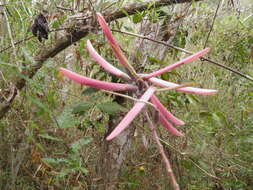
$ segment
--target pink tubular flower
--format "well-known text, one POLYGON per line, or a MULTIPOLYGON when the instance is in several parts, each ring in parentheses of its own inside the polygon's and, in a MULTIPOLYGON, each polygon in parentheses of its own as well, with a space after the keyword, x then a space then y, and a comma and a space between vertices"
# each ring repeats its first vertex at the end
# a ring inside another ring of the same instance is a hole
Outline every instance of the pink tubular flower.
POLYGON ((135 74, 136 75, 135 71, 132 66, 128 63, 126 56, 125 56, 116 40, 113 35, 110 29, 103 16, 99 13, 97 13, 97 18, 100 25, 103 31, 111 46, 115 54, 119 61, 124 67, 128 69, 131 74, 135 74))
MULTIPOLYGON (((63 74, 72 80, 80 84, 89 86, 95 88, 104 90, 115 91, 134 91, 138 92, 142 91, 143 87, 147 88, 146 92, 141 96, 140 101, 136 102, 133 107, 120 122, 117 126, 112 132, 105 140, 111 140, 117 136, 125 129, 129 126, 134 119, 141 111, 145 106, 147 101, 151 101, 159 112, 159 118, 162 125, 174 135, 179 136, 183 136, 183 134, 175 128, 173 127, 172 123, 175 125, 184 125, 184 122, 176 117, 168 110, 164 106, 154 94, 156 90, 155 87, 149 87, 149 82, 162 87, 169 88, 174 88, 178 86, 178 84, 162 80, 155 77, 187 63, 191 62, 201 57, 207 53, 211 49, 207 48, 196 53, 174 64, 168 66, 162 69, 156 71, 149 74, 137 74, 132 66, 128 62, 120 47, 107 24, 103 16, 99 13, 97 13, 97 18, 100 25, 115 54, 119 61, 128 71, 129 75, 123 72, 115 67, 109 63, 100 55, 96 51, 89 40, 87 42, 87 48, 90 54, 103 68, 105 70, 129 82, 129 81, 133 84, 124 84, 101 81, 82 76, 66 69, 62 68, 60 70, 63 74)), ((181 88, 177 88, 176 90, 181 92, 206 95, 214 94, 218 91, 210 89, 204 89, 189 87, 183 87, 181 88)))
POLYGON ((66 76, 70 79, 80 84, 90 86, 90 87, 100 89, 112 91, 133 91, 137 90, 137 87, 129 84, 123 84, 107 82, 97 80, 93 79, 83 76, 80 75, 68 70, 64 68, 60 68, 60 71, 66 76))
POLYGON ((180 132, 175 128, 174 128, 172 124, 168 121, 167 120, 161 113, 159 116, 159 120, 160 119, 162 125, 169 131, 174 135, 179 136, 183 136, 185 135, 180 132))
MULTIPOLYGON (((175 90, 187 93, 198 94, 205 95, 209 95, 217 93, 217 90, 209 89, 205 89, 189 87, 182 87, 184 88, 179 88, 175 90)), ((153 77, 149 79, 149 81, 156 85, 167 88, 173 88, 179 86, 178 84, 162 80, 163 79, 159 79, 157 78, 153 77)))
POLYGON ((97 19, 103 31, 107 38, 110 43, 111 44, 116 47, 116 46, 120 48, 120 47, 117 42, 112 33, 109 27, 104 18, 101 14, 102 13, 96 13, 97 17, 97 19))
POLYGON ((151 98, 151 102, 155 105, 160 112, 161 114, 162 115, 167 119, 171 121, 176 125, 184 125, 185 123, 179 119, 177 118, 170 112, 166 109, 155 95, 154 94, 151 98))
POLYGON ((120 63, 126 67, 128 67, 127 60, 122 51, 119 45, 113 35, 110 29, 103 16, 99 13, 97 13, 97 18, 100 25, 103 31, 111 46, 114 51, 115 54, 118 59, 119 59, 120 63))
POLYGON ((169 71, 170 71, 175 68, 181 66, 181 65, 189 63, 201 57, 207 53, 209 52, 210 48, 206 48, 206 49, 200 51, 180 61, 174 64, 168 66, 164 68, 151 73, 144 76, 143 78, 145 79, 149 79, 149 78, 157 76, 169 71))
POLYGON ((130 80, 131 78, 125 73, 115 67, 106 61, 103 57, 99 55, 95 49, 93 47, 90 41, 91 40, 87 40, 87 48, 90 54, 104 69, 109 72, 113 74, 126 80, 130 80))
POLYGON ((111 140, 117 136, 125 129, 126 129, 136 116, 139 114, 146 104, 147 103, 141 102, 144 101, 148 101, 154 93, 155 92, 155 88, 153 87, 149 87, 146 91, 142 96, 140 99, 140 102, 136 102, 134 106, 121 121, 118 125, 106 139, 107 141, 111 140))

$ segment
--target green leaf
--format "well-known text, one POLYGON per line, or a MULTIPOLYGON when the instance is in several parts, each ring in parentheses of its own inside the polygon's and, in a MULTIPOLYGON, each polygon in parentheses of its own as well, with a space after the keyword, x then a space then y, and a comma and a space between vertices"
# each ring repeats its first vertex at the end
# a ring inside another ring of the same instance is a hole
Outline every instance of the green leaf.
POLYGON ((46 134, 41 134, 37 135, 43 138, 55 141, 64 141, 62 139, 50 136, 46 134))
POLYGON ((115 102, 108 102, 101 104, 97 105, 97 106, 101 111, 109 114, 110 115, 114 115, 120 112, 127 112, 128 110, 122 106, 115 102))
POLYGON ((84 90, 83 90, 81 94, 84 95, 90 95, 99 91, 98 89, 92 88, 88 88, 84 90))
POLYGON ((72 113, 75 114, 82 115, 87 111, 93 106, 93 102, 84 102, 80 103, 74 106, 73 109, 72 113))
POLYGON ((66 169, 62 169, 59 175, 58 176, 58 177, 63 178, 64 177, 73 171, 73 170, 68 168, 66 169))
POLYGON ((148 60, 153 63, 157 63, 163 65, 168 65, 168 63, 162 61, 154 57, 148 57, 148 60))
POLYGON ((71 148, 73 152, 77 152, 81 147, 82 149, 82 146, 89 144, 92 140, 92 138, 90 137, 85 137, 81 139, 80 139, 72 144, 71 147, 71 148))
POLYGON ((195 103, 195 102, 199 103, 200 101, 195 95, 191 94, 186 94, 186 96, 190 103, 195 103))
POLYGON ((72 110, 73 109, 67 108, 66 108, 57 119, 57 122, 60 128, 68 128, 73 127, 78 124, 80 123, 79 119, 73 116, 72 112, 71 114, 72 110))
POLYGON ((26 60, 31 64, 31 63, 34 64, 35 64, 35 61, 30 51, 25 48, 21 48, 21 50, 26 60))
POLYGON ((37 98, 29 97, 29 98, 33 104, 34 104, 38 107, 45 112, 49 113, 50 115, 51 112, 49 108, 38 99, 37 98))
POLYGON ((52 158, 43 158, 42 161, 47 163, 50 164, 54 164, 55 165, 60 163, 58 159, 52 158))
POLYGON ((122 13, 126 15, 128 18, 129 16, 129 15, 127 11, 123 9, 121 9, 122 13))
POLYGON ((145 15, 145 13, 141 12, 136 12, 138 13, 134 14, 133 19, 133 21, 135 24, 141 22, 143 18, 145 15))
POLYGON ((216 112, 212 114, 212 119, 220 126, 227 125, 228 127, 228 124, 226 120, 226 116, 221 112, 216 112))

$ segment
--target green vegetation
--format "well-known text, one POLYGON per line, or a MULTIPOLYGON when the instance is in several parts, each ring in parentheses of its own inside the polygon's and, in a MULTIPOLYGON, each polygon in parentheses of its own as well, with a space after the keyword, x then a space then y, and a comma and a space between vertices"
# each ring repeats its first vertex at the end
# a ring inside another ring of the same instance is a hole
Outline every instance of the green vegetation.
MULTIPOLYGON (((114 95, 71 83, 59 73, 59 67, 66 67, 80 74, 101 80, 117 82, 117 78, 106 73, 89 55, 86 49, 86 40, 90 39, 97 50, 108 61, 123 70, 100 31, 90 32, 87 36, 53 57, 47 60, 32 78, 20 71, 36 65, 36 56, 53 45, 61 36, 62 31, 50 32, 49 39, 41 43, 35 38, 29 38, 32 34, 29 30, 36 15, 45 7, 49 10, 49 25, 51 30, 72 27, 66 23, 72 12, 55 8, 61 1, 54 0, 47 3, 35 3, 31 0, 23 1, 12 0, 0 7, 5 14, 0 20, 0 39, 0 109, 5 99, 9 98, 16 82, 21 79, 26 80, 26 86, 18 93, 7 114, 0 121, 0 189, 68 189, 88 189, 100 179, 95 177, 100 157, 100 149, 104 142, 110 118, 124 115, 131 107, 132 101, 122 104, 114 102, 114 95), (24 39, 28 39, 18 44, 14 43, 24 39)), ((160 100, 177 116, 187 124, 177 128, 184 133, 186 137, 174 137, 162 128, 158 128, 162 142, 170 159, 175 174, 181 189, 194 190, 252 190, 253 183, 253 82, 208 62, 196 61, 163 75, 163 79, 182 84, 186 82, 194 82, 197 87, 217 89, 219 94, 208 96, 203 96, 179 93, 173 90, 159 94, 160 100)), ((231 5, 229 0, 223 2, 211 27, 218 2, 199 1, 191 4, 181 4, 154 9, 151 5, 145 10, 110 23, 112 28, 138 33, 142 24, 148 20, 151 24, 162 23, 169 19, 168 26, 180 22, 173 30, 169 43, 173 45, 195 52, 203 49, 207 39, 207 34, 211 30, 206 46, 212 48, 207 57, 253 77, 253 4, 243 0, 240 5, 231 5)), ((138 117, 134 122, 138 135, 133 137, 133 143, 121 171, 117 189, 135 190, 140 189, 170 189, 171 187, 158 150, 142 117, 138 117)), ((156 51, 138 51, 136 38, 114 32, 124 51, 138 72, 147 72, 175 62, 186 56, 183 52, 169 48, 161 59, 156 51), (145 63, 143 57, 147 57, 145 63)), ((102 13, 104 9, 119 10, 130 2, 125 0, 114 3, 110 1, 93 2, 93 8, 102 13)), ((71 1, 65 0, 60 7, 71 8, 71 1)), ((147 42, 144 49, 152 49, 151 44, 147 42)), ((162 48, 161 43, 156 49, 162 48)), ((89 3, 83 4, 87 8, 89 3)))

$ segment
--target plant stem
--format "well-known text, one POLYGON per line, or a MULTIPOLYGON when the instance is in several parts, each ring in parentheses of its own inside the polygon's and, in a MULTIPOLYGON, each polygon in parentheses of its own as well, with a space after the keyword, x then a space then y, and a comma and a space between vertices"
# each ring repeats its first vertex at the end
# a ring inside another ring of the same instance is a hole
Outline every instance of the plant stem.
MULTIPOLYGON (((185 49, 169 44, 163 41, 153 39, 146 36, 141 35, 129 32, 125 32, 120 30, 113 30, 111 31, 117 32, 128 35, 133 36, 144 39, 152 41, 156 43, 161 44, 170 48, 172 48, 183 52, 191 55, 194 54, 194 53, 185 49)), ((232 72, 240 76, 253 82, 253 78, 234 69, 225 65, 210 59, 205 57, 201 57, 200 59, 204 61, 206 61, 213 64, 223 68, 232 72)))
POLYGON ((180 190, 180 188, 177 182, 174 174, 169 160, 166 155, 163 147, 159 139, 160 139, 157 132, 156 128, 157 128, 155 124, 152 121, 147 111, 145 111, 145 115, 147 119, 151 130, 153 135, 153 137, 158 147, 163 160, 165 164, 167 173, 170 179, 174 190, 180 190))

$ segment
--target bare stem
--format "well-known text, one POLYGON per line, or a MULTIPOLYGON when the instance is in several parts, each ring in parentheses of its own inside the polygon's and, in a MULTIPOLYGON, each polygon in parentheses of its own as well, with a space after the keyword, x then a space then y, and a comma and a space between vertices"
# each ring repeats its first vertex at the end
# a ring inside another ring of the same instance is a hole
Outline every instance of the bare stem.
MULTIPOLYGON (((194 53, 192 52, 187 50, 173 45, 167 43, 163 41, 153 39, 146 36, 141 35, 129 32, 127 32, 119 30, 113 30, 111 31, 117 32, 128 35, 133 36, 144 39, 155 42, 156 43, 161 44, 170 48, 172 48, 183 52, 191 55, 194 53)), ((225 65, 210 59, 205 57, 201 57, 200 59, 208 62, 223 68, 232 72, 238 75, 251 81, 253 81, 253 78, 248 75, 241 73, 241 72, 234 69, 225 65)))
POLYGON ((220 1, 217 6, 214 17, 212 23, 211 27, 208 33, 204 46, 204 48, 206 48, 210 35, 213 29, 216 18, 218 14, 218 11, 220 7, 222 1, 220 1))
POLYGON ((174 174, 169 160, 166 155, 163 147, 159 139, 160 139, 157 132, 155 124, 152 121, 147 111, 145 111, 145 115, 147 119, 153 135, 153 137, 155 141, 156 142, 159 149, 161 155, 166 167, 166 170, 170 179, 174 190, 180 190, 180 188, 177 182, 174 174))

